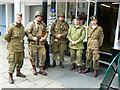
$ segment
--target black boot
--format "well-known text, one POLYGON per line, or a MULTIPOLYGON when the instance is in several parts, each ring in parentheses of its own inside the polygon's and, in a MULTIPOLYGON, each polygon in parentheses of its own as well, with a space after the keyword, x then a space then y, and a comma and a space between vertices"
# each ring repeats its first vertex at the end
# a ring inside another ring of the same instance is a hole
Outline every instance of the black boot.
POLYGON ((64 68, 64 66, 61 61, 59 65, 60 68, 64 68))
POLYGON ((56 65, 56 61, 54 60, 53 59, 52 67, 55 67, 56 65))
POLYGON ((40 66, 40 68, 39 73, 45 76, 48 74, 43 70, 43 66, 40 66))
POLYGON ((23 74, 22 74, 19 69, 18 71, 17 69, 16 76, 19 77, 25 78, 27 76, 23 74))
POLYGON ((75 63, 74 64, 73 62, 72 67, 69 68, 69 70, 72 70, 76 68, 75 63))
POLYGON ((13 73, 9 73, 9 82, 10 84, 14 84, 13 75, 13 73))

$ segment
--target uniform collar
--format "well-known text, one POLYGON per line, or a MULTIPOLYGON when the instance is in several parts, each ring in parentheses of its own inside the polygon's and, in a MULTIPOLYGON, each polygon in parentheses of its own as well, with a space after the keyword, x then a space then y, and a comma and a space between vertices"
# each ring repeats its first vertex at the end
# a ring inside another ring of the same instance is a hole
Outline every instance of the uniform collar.
MULTIPOLYGON (((94 28, 95 30, 98 26, 97 24, 96 27, 94 28)), ((92 25, 89 27, 93 29, 92 26, 92 25)))
POLYGON ((21 26, 22 24, 21 23, 19 24, 16 22, 14 22, 14 25, 17 26, 21 26))
POLYGON ((39 24, 40 26, 41 22, 40 20, 39 23, 36 19, 34 20, 35 24, 39 24))
POLYGON ((75 25, 73 26, 77 29, 81 28, 80 27, 80 25, 76 27, 75 25))

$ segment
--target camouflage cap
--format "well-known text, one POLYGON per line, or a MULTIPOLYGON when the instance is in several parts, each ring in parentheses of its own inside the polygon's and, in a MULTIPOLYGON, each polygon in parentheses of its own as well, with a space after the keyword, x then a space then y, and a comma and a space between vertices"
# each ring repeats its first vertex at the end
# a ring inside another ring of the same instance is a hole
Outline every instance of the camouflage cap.
POLYGON ((35 15, 35 19, 39 14, 42 18, 43 15, 42 12, 38 11, 36 11, 35 15))
POLYGON ((91 21, 95 20, 96 18, 98 20, 96 15, 95 15, 91 17, 90 16, 91 21))
POLYGON ((61 13, 57 16, 60 17, 65 17, 65 14, 63 13, 61 13))
POLYGON ((15 15, 17 15, 22 17, 22 13, 20 12, 15 15))

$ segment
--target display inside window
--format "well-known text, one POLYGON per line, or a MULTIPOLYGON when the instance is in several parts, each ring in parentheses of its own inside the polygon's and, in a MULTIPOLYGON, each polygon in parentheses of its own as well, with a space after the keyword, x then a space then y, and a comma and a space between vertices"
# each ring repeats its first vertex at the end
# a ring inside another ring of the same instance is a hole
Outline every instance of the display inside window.
POLYGON ((88 6, 87 2, 77 2, 79 3, 73 2, 69 2, 69 6, 68 17, 67 18, 71 24, 72 24, 73 19, 76 17, 76 3, 77 5, 77 17, 80 18, 80 24, 83 25, 84 25, 84 24, 87 20, 87 15, 88 11, 86 10, 88 10, 88 6), (70 19, 71 20, 69 20, 69 19, 70 19), (70 22, 70 21, 71 21, 72 22, 70 22))

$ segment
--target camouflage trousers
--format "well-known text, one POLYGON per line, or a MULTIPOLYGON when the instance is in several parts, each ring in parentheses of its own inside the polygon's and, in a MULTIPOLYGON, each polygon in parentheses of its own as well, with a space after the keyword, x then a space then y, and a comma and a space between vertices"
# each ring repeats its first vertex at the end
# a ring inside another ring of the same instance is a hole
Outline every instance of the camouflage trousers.
POLYGON ((87 59, 86 60, 86 67, 89 68, 91 67, 92 61, 93 59, 93 69, 98 70, 99 68, 99 50, 97 49, 87 49, 86 54, 87 59))
POLYGON ((74 49, 70 49, 71 61, 73 63, 75 63, 77 60, 77 66, 82 66, 82 56, 83 50, 79 49, 79 50, 74 49))
POLYGON ((66 46, 66 43, 53 43, 55 44, 51 45, 51 48, 53 56, 53 60, 57 60, 58 55, 59 53, 59 61, 62 62, 64 61, 64 52, 66 48, 67 44, 66 46))
POLYGON ((31 63, 32 65, 36 65, 36 64, 37 52, 38 54, 39 62, 39 66, 44 66, 46 59, 46 50, 44 46, 37 48, 39 47, 35 47, 31 46, 29 48, 29 54, 32 60, 31 63))
POLYGON ((15 66, 17 70, 20 70, 22 68, 23 64, 24 53, 22 52, 8 52, 8 57, 7 57, 9 65, 8 73, 14 73, 14 72, 15 66))

